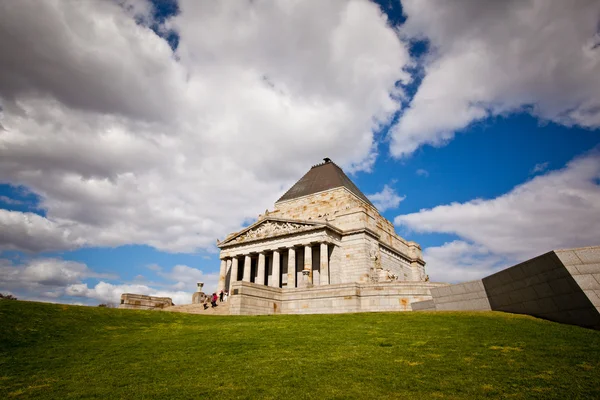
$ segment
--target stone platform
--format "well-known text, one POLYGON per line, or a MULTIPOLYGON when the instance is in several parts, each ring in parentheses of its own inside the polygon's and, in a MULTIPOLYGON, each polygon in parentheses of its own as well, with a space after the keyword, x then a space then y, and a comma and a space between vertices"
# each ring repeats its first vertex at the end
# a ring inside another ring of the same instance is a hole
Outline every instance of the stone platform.
POLYGON ((138 294, 125 293, 121 295, 121 303, 118 308, 125 309, 152 310, 157 309, 162 309, 168 307, 173 306, 172 299, 167 297, 162 297, 150 296, 138 294))
POLYGON ((373 283, 346 283, 315 287, 287 289, 276 288, 248 282, 240 281, 233 283, 229 300, 230 314, 235 315, 285 314, 319 314, 388 311, 412 311, 411 303, 431 299, 430 291, 435 288, 448 285, 443 283, 397 281, 393 282, 373 283))

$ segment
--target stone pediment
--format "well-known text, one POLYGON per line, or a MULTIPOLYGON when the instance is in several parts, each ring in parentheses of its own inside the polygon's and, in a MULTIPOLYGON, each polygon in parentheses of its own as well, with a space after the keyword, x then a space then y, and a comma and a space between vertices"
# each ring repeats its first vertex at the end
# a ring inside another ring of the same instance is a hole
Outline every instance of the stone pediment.
POLYGON ((269 218, 264 220, 259 221, 245 229, 227 238, 223 241, 216 244, 220 247, 236 244, 249 242, 257 240, 261 240, 279 236, 303 232, 327 226, 326 224, 313 222, 288 220, 269 218))

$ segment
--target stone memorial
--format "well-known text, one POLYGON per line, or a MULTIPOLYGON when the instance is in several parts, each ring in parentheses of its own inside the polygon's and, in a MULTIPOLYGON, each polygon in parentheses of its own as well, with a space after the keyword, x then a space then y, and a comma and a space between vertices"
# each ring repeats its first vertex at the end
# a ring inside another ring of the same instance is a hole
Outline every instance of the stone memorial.
POLYGON ((444 285, 428 282, 420 246, 397 235, 391 222, 381 216, 377 209, 337 165, 328 158, 322 163, 314 166, 275 203, 273 210, 266 210, 255 223, 240 231, 231 234, 216 244, 220 249, 220 274, 218 290, 230 291, 231 314, 325 313, 411 310, 410 304, 414 301, 430 299, 430 289, 444 285))

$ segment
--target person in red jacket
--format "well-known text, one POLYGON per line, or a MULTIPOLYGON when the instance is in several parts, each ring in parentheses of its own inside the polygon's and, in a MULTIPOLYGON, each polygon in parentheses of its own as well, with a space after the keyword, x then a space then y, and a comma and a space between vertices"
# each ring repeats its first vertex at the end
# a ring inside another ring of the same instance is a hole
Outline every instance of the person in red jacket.
POLYGON ((217 303, 218 297, 216 293, 213 293, 212 297, 211 302, 213 308, 217 306, 217 303))

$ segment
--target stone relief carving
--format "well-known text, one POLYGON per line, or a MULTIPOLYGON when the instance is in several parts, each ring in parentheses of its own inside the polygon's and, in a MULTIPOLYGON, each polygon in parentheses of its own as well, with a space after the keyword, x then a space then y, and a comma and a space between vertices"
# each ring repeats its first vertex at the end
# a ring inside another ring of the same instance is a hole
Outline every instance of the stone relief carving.
POLYGON ((237 237, 230 242, 235 243, 256 239, 296 232, 306 228, 311 228, 314 226, 288 222, 277 222, 267 221, 237 237))
POLYGON ((373 243, 369 251, 369 253, 370 258, 373 262, 373 267, 376 269, 382 269, 379 251, 379 246, 373 243))
POLYGON ((399 280, 399 276, 394 273, 389 269, 384 270, 380 268, 371 268, 369 275, 369 281, 374 282, 390 282, 399 280))

